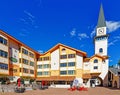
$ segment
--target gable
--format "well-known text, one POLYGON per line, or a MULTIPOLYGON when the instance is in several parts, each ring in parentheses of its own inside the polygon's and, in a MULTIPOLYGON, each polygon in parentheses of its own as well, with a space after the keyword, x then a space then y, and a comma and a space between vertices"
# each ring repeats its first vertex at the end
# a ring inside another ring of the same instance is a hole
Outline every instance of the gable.
POLYGON ((97 59, 99 61, 97 62, 102 62, 102 58, 95 56, 93 57, 89 60, 89 61, 93 63, 94 63, 94 60, 97 59))
POLYGON ((77 52, 74 50, 72 50, 66 47, 62 46, 59 47, 60 51, 60 54, 75 54, 77 52))

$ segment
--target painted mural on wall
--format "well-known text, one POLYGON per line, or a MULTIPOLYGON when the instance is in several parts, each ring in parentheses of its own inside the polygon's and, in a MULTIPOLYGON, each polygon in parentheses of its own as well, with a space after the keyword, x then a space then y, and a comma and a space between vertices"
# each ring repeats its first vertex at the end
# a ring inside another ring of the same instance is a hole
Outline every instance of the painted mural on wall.
POLYGON ((11 48, 10 51, 11 52, 10 55, 11 55, 10 59, 11 63, 19 63, 19 50, 15 49, 16 48, 11 48))

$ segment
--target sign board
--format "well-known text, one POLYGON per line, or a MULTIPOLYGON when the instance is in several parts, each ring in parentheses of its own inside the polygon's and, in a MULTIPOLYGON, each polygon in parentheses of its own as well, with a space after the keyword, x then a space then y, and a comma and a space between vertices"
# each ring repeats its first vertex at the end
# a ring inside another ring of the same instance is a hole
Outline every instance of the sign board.
POLYGON ((24 84, 30 84, 30 82, 28 81, 24 81, 24 84))

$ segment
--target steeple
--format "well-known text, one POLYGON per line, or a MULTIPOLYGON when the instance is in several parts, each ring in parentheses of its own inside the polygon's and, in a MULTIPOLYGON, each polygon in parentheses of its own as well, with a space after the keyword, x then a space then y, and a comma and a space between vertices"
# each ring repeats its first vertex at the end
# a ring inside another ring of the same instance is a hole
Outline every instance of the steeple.
POLYGON ((99 15, 98 21, 97 28, 101 27, 105 27, 106 25, 104 14, 103 8, 101 3, 101 5, 99 15))

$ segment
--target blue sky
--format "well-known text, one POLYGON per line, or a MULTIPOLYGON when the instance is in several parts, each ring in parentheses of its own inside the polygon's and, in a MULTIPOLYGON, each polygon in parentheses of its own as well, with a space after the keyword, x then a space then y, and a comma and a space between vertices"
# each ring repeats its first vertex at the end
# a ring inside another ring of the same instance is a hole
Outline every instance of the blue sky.
POLYGON ((110 35, 108 44, 108 54, 110 57, 110 65, 115 64, 117 63, 120 58, 120 53, 119 55, 120 47, 120 12, 119 14, 120 6, 120 0, 0 0, 0 29, 3 30, 14 37, 23 42, 35 50, 41 52, 45 52, 58 43, 61 43, 83 51, 87 52, 88 56, 92 56, 94 54, 94 50, 93 37, 95 32, 95 28, 97 24, 100 6, 100 5, 102 1, 106 21, 108 30, 108 34, 110 35))

